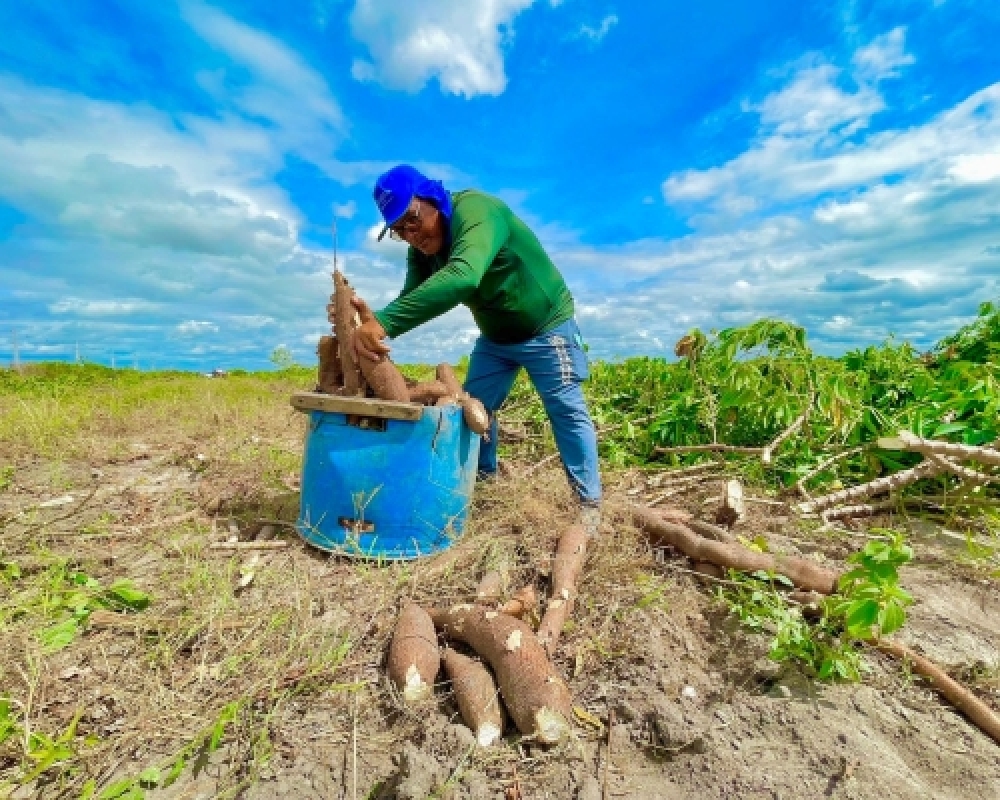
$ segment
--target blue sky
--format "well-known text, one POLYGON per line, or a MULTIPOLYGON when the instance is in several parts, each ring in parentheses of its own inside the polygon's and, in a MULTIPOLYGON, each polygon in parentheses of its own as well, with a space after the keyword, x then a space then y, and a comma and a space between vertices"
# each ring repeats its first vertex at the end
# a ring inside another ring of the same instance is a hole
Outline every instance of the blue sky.
MULTIPOLYGON (((772 314, 805 325, 816 348, 832 354, 894 334, 924 347, 971 317, 980 301, 1000 296, 1000 6, 995 0, 913 0, 650 3, 579 0, 333 0, 151 3, 128 0, 15 0, 0 5, 0 358, 9 361, 15 328, 24 359, 85 359, 151 367, 265 367, 271 350, 284 343, 303 363, 313 360, 330 285, 332 218, 338 217, 341 262, 355 286, 375 306, 392 299, 402 282, 404 250, 373 239, 378 219, 369 191, 377 173, 399 161, 415 163, 453 189, 475 187, 500 195, 534 228, 573 288, 583 332, 596 356, 670 355, 674 341, 691 327, 722 328, 772 314)), ((461 308, 396 341, 399 361, 455 359, 469 350, 477 332, 461 308)))

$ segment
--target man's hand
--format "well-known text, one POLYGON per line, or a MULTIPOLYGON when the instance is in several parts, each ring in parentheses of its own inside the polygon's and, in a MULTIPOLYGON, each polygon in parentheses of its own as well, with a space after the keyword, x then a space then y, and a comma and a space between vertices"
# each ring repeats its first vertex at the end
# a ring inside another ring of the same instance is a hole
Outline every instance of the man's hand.
POLYGON ((375 317, 366 302, 359 297, 355 296, 352 301, 359 314, 361 324, 354 333, 354 347, 356 356, 366 358, 372 361, 378 362, 390 352, 390 347, 383 342, 387 335, 385 330, 375 317))

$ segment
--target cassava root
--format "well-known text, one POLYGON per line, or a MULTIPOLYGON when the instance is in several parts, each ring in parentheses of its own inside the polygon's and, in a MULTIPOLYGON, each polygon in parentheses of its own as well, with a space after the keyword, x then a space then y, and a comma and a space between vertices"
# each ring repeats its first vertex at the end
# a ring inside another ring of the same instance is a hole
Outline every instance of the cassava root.
POLYGON ((442 660, 445 671, 451 682, 463 721, 474 732, 478 744, 482 747, 488 747, 495 743, 502 736, 502 717, 497 695, 497 688, 489 671, 478 661, 460 654, 450 648, 445 648, 442 660))
POLYGON ((807 559, 759 553, 736 543, 727 543, 710 540, 698 535, 685 525, 667 522, 653 510, 633 505, 630 509, 633 517, 640 527, 658 543, 670 545, 697 562, 708 562, 726 568, 749 572, 761 570, 781 574, 790 579, 798 588, 829 594, 835 590, 838 575, 807 559))
POLYGON ((463 409, 463 416, 468 427, 475 433, 482 435, 490 428, 490 418, 481 401, 465 392, 458 380, 451 365, 446 363, 440 363, 436 369, 436 377, 448 390, 451 396, 455 397, 463 409))
POLYGON ((430 612, 435 625, 448 637, 467 643, 489 664, 495 674, 501 695, 513 721, 522 734, 535 737, 542 744, 557 744, 569 735, 572 709, 569 689, 550 662, 543 647, 528 625, 519 619, 483 607, 466 604, 444 609, 435 609, 430 612))
POLYGON ((402 693, 404 702, 408 704, 417 703, 431 696, 433 684, 440 667, 440 658, 434 624, 429 614, 418 605, 411 603, 403 608, 397 621, 390 646, 388 658, 388 673, 391 680, 402 693))
POLYGON ((576 587, 582 572, 586 554, 587 534, 582 525, 572 525, 563 533, 558 542, 551 573, 551 594, 537 633, 539 640, 550 657, 554 654, 563 626, 571 612, 578 592, 576 587))

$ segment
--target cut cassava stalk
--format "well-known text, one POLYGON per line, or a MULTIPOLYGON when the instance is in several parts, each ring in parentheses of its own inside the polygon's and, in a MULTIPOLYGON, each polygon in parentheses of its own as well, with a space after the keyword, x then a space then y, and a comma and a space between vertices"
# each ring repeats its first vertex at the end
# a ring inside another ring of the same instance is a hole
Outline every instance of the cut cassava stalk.
POLYGON ((353 344, 353 333, 359 323, 358 314, 352 303, 354 292, 341 271, 337 270, 333 273, 334 293, 332 298, 334 306, 334 332, 338 342, 343 374, 344 392, 347 396, 363 396, 365 392, 364 381, 355 354, 353 344))
POLYGON ((529 584, 515 593, 511 599, 499 606, 498 611, 505 614, 521 619, 536 609, 538 604, 538 600, 537 595, 533 586, 529 584))
POLYGON ((450 394, 446 386, 438 380, 421 382, 409 388, 409 398, 410 402, 420 403, 424 405, 435 405, 440 399, 449 397, 450 394))
POLYGON ((434 680, 440 667, 440 658, 434 624, 429 614, 418 605, 412 603, 405 606, 399 615, 390 646, 387 665, 389 677, 402 694, 405 703, 414 704, 431 696, 434 680))
POLYGON ((846 519, 869 516, 875 516, 895 507, 897 501, 890 499, 878 503, 836 507, 822 512, 821 517, 824 523, 829 523, 838 519, 846 519))
POLYGON ((583 569, 588 536, 584 527, 580 525, 571 525, 560 537, 553 562, 551 576, 551 594, 538 630, 538 639, 550 656, 554 654, 563 626, 571 611, 578 592, 576 587, 583 569))
POLYGON ((749 549, 737 543, 725 543, 710 540, 699 535, 684 525, 666 522, 652 510, 631 505, 632 516, 641 528, 659 544, 668 544, 697 562, 704 561, 723 567, 747 572, 764 571, 780 574, 790 579, 794 585, 800 588, 830 594, 835 590, 838 575, 807 559, 761 553, 749 549))
POLYGON ((953 679, 938 665, 901 644, 884 639, 872 643, 880 650, 898 659, 910 662, 914 671, 930 680, 939 693, 981 730, 1000 745, 1000 717, 987 705, 961 684, 953 679))
POLYGON ((975 485, 984 485, 989 483, 1000 482, 1000 476, 985 474, 959 464, 947 457, 934 453, 930 453, 925 456, 928 460, 941 467, 941 469, 962 478, 963 482, 975 485))
POLYGON ((318 391, 327 394, 333 394, 339 392, 343 386, 343 367, 340 356, 337 338, 333 336, 322 336, 319 341, 317 351, 319 363, 318 378, 318 391))
POLYGON ((810 500, 811 497, 805 487, 806 482, 836 462, 843 459, 857 454, 863 451, 864 447, 856 447, 830 456, 822 461, 799 479, 796 483, 796 488, 799 492, 806 500, 810 500))
POLYGON ((545 744, 559 744, 570 732, 571 698, 568 687, 550 663, 543 647, 529 626, 521 620, 483 607, 465 604, 446 609, 431 610, 433 621, 448 637, 462 641, 469 645, 492 667, 503 699, 518 730, 545 744))
POLYGON ((715 522, 720 525, 731 527, 743 517, 745 513, 744 495, 741 483, 736 480, 731 480, 726 483, 719 507, 715 516, 715 522))
POLYGON ((909 469, 876 479, 870 482, 822 496, 795 506, 799 512, 805 514, 817 513, 825 509, 898 489, 939 473, 942 469, 932 462, 925 461, 909 469))
POLYGON ((450 648, 445 648, 442 660, 445 671, 451 681, 456 700, 463 720, 476 736, 477 743, 482 747, 489 747, 501 738, 502 732, 502 717, 495 683, 491 674, 480 662, 460 654, 450 648))
POLYGON ((763 448, 759 447, 750 447, 736 446, 717 443, 713 444, 661 447, 655 447, 653 452, 660 454, 677 454, 707 452, 723 452, 758 455, 762 453, 763 448))
POLYGON ((451 365, 446 363, 440 363, 436 369, 436 376, 446 387, 451 395, 457 398, 463 409, 463 416, 468 426, 473 432, 482 435, 489 429, 490 421, 489 416, 481 401, 465 392, 458 380, 451 365))
POLYGON ((814 398, 811 394, 805 408, 801 415, 795 420, 769 444, 762 449, 761 454, 761 460, 763 464, 768 465, 772 463, 774 452, 791 436, 800 429, 807 420, 814 400, 814 398))
POLYGON ((880 448, 892 450, 904 450, 921 453, 926 455, 933 454, 961 460, 972 460, 986 465, 1000 466, 1000 450, 990 447, 974 446, 927 439, 918 436, 907 430, 900 430, 898 437, 880 438, 877 443, 880 448))

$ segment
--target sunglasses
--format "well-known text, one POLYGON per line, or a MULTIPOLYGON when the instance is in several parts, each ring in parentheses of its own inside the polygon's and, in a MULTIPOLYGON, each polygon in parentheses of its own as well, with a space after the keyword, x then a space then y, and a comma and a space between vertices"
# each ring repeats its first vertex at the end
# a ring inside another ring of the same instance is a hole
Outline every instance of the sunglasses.
POLYGON ((419 199, 414 199, 414 206, 405 213, 401 219, 389 227, 389 234, 391 239, 398 241, 404 241, 406 234, 412 233, 419 229, 420 221, 420 214, 421 204, 419 199))

